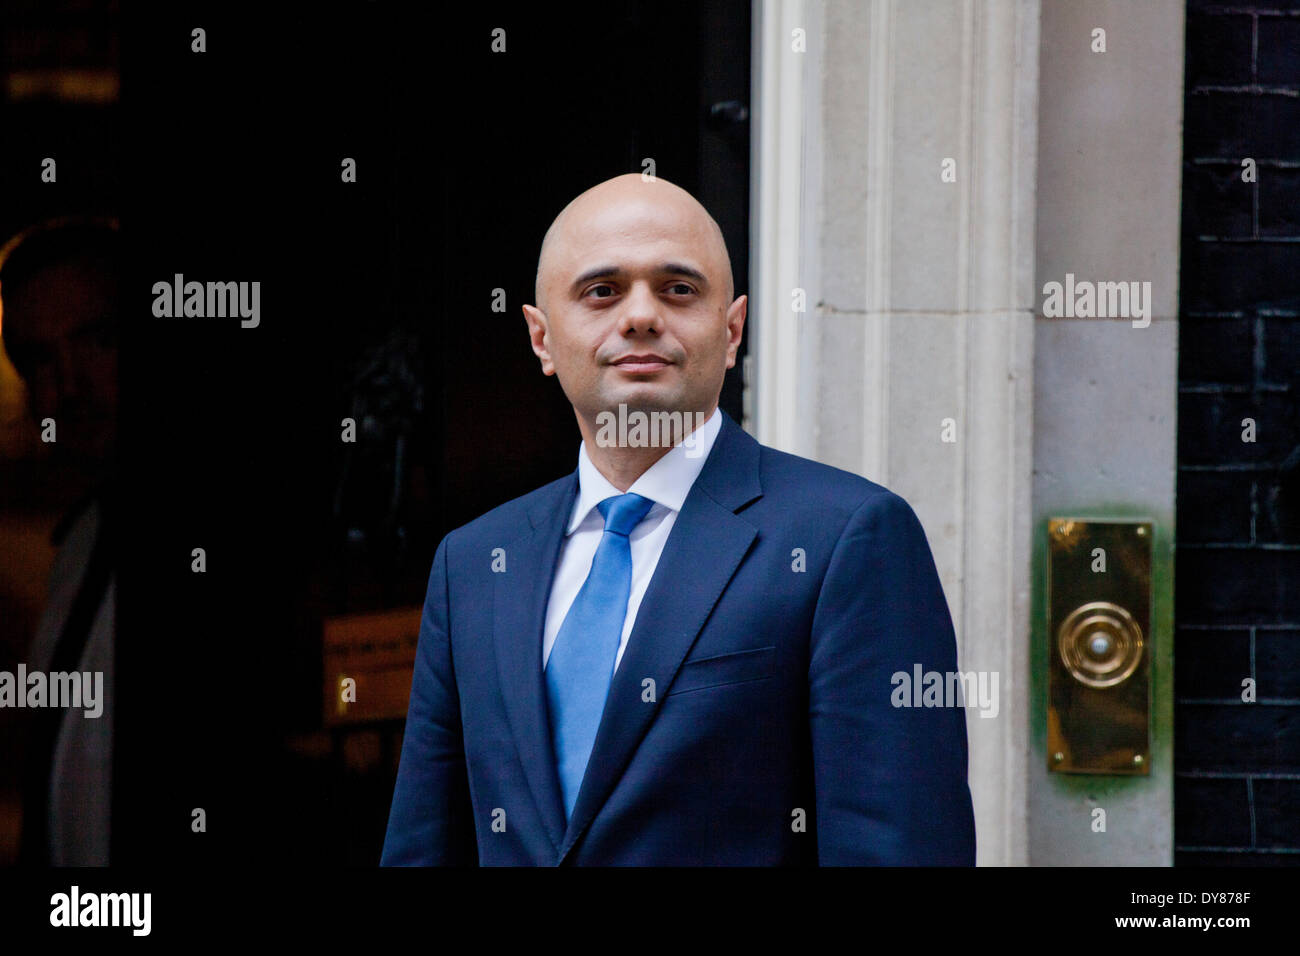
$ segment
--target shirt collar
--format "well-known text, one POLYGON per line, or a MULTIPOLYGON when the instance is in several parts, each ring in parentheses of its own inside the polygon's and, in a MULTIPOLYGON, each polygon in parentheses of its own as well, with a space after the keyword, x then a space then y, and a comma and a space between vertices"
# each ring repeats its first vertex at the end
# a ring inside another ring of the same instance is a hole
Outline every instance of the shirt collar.
MULTIPOLYGON (((689 449, 684 441, 675 446, 643 473, 629 488, 627 493, 639 494, 656 502, 651 511, 664 508, 679 511, 702 468, 722 425, 720 408, 715 408, 711 417, 691 435, 695 445, 689 449)), ((580 445, 578 457, 579 492, 565 534, 572 534, 599 503, 609 497, 623 494, 604 477, 590 460, 584 440, 580 445)))

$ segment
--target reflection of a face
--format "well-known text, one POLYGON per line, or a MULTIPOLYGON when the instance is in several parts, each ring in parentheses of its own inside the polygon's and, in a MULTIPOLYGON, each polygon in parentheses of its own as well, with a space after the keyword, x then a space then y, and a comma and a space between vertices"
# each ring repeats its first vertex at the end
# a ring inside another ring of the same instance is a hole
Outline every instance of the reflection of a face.
POLYGON ((3 304, 2 332, 7 353, 27 385, 31 413, 38 424, 47 417, 55 420, 57 441, 51 446, 51 457, 88 462, 100 462, 110 454, 116 440, 117 388, 117 350, 116 279, 105 267, 93 263, 72 261, 44 267, 12 290, 0 286, 0 300, 3 304))

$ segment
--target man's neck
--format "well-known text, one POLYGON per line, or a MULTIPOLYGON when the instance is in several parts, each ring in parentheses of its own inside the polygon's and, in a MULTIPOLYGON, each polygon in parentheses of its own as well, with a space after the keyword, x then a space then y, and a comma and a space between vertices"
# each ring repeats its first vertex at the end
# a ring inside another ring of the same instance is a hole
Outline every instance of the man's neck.
MULTIPOLYGON (((595 439, 601 428, 595 421, 589 422, 578 416, 578 423, 585 443, 587 455, 600 474, 621 492, 626 492, 639 477, 671 450, 671 446, 661 445, 632 446, 618 443, 603 445, 595 439)), ((711 419, 718 406, 714 403, 708 410, 701 413, 693 411, 684 413, 682 427, 682 441, 711 419)), ((651 435, 652 431, 648 426, 644 434, 651 435)), ((627 412, 629 419, 633 413, 627 412)))

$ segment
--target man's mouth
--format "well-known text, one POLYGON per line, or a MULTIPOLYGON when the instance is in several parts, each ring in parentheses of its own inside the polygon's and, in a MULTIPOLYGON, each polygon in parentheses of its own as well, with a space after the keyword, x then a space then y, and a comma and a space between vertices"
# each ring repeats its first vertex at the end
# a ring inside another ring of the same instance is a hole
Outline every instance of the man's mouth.
POLYGON ((672 363, 661 356, 649 353, 624 356, 611 364, 624 371, 636 373, 659 371, 672 363))

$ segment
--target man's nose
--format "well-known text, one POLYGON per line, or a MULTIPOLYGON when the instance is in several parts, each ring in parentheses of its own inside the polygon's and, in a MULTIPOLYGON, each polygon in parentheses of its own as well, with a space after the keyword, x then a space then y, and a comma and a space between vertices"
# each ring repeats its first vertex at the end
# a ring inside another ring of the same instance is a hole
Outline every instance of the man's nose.
POLYGON ((659 301, 648 283, 638 282, 632 284, 625 302, 622 323, 624 334, 635 332, 641 333, 660 330, 662 323, 659 301))

